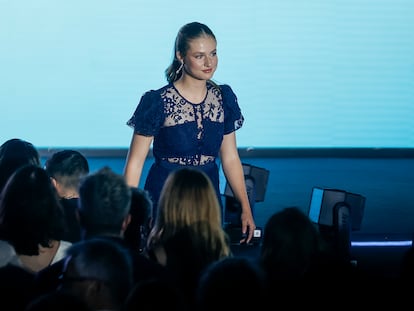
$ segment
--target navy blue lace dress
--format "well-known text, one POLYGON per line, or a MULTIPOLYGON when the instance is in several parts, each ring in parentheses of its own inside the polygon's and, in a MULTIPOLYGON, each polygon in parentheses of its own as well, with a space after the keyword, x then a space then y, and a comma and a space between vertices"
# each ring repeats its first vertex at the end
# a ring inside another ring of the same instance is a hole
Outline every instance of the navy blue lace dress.
POLYGON ((242 127, 244 119, 238 104, 237 98, 229 85, 220 85, 220 89, 207 82, 207 93, 205 98, 201 103, 195 104, 188 101, 180 94, 173 84, 169 84, 157 90, 150 90, 143 95, 132 117, 127 121, 127 125, 134 129, 134 133, 146 136, 154 136, 153 149, 154 162, 149 170, 144 187, 149 193, 154 203, 154 217, 156 213, 156 207, 162 187, 169 173, 174 170, 183 166, 190 166, 203 170, 210 178, 216 190, 221 205, 222 201, 219 188, 219 171, 217 161, 222 141, 223 135, 228 134, 242 127))

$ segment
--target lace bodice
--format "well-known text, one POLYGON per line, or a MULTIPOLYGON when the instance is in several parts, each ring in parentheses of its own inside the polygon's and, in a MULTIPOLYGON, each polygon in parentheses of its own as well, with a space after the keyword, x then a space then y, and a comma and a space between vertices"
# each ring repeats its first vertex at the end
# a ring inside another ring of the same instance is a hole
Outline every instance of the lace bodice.
POLYGON ((244 119, 239 108, 236 96, 228 85, 221 85, 220 90, 208 83, 206 98, 200 104, 193 104, 185 99, 171 83, 160 89, 148 91, 142 97, 132 117, 128 120, 127 125, 133 127, 135 133, 147 136, 154 136, 153 147, 153 154, 156 160, 166 161, 183 165, 203 165, 214 161, 218 155, 223 136, 236 130, 242 126, 244 119))

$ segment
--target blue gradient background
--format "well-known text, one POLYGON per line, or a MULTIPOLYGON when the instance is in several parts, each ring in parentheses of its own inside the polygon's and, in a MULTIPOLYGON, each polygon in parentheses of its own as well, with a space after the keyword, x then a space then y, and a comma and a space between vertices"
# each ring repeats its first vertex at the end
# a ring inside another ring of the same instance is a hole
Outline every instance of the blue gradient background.
POLYGON ((133 131, 124 124, 135 109, 140 97, 146 90, 158 88, 165 84, 164 71, 171 61, 173 42, 179 27, 188 22, 197 20, 210 26, 218 38, 219 67, 215 76, 217 82, 230 84, 236 93, 246 119, 244 126, 237 134, 238 145, 242 147, 263 148, 305 147, 386 148, 414 148, 414 0, 348 0, 281 1, 275 0, 249 1, 212 1, 204 2, 185 0, 174 2, 163 0, 144 1, 74 0, 0 0, 0 132, 0 142, 15 137, 27 139, 40 148, 74 147, 79 148, 127 148, 133 131))

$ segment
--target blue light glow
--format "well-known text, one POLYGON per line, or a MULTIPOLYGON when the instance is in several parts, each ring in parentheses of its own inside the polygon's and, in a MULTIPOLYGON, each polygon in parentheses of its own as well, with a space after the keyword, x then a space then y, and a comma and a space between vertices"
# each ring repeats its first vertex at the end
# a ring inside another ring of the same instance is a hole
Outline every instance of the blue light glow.
POLYGON ((412 246, 412 241, 408 240, 404 241, 352 241, 351 244, 352 247, 391 247, 412 246))

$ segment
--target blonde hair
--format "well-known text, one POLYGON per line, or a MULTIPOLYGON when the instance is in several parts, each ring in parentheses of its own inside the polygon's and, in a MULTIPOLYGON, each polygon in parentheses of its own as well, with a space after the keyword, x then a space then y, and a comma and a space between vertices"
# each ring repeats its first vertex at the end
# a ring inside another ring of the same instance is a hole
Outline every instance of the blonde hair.
POLYGON ((171 173, 168 177, 161 192, 158 207, 158 212, 152 229, 148 238, 148 248, 152 248, 163 244, 168 240, 183 230, 187 230, 190 228, 193 233, 197 235, 196 239, 200 239, 206 242, 213 250, 221 249, 220 254, 224 256, 231 254, 227 235, 222 227, 221 208, 214 188, 209 178, 203 171, 192 168, 182 168, 171 173))

